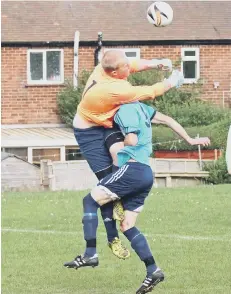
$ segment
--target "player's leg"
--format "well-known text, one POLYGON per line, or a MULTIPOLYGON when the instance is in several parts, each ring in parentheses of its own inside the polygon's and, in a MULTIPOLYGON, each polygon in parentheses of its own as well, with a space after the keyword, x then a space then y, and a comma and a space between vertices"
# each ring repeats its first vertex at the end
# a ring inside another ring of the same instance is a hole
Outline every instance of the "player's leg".
POLYGON ((84 266, 92 266, 91 258, 97 263, 96 258, 98 258, 96 254, 96 232, 98 224, 98 218, 97 211, 99 207, 108 203, 115 200, 119 199, 119 195, 122 199, 126 196, 131 195, 149 187, 153 183, 153 179, 152 172, 150 167, 146 165, 140 164, 136 162, 129 162, 123 166, 117 171, 107 176, 99 182, 97 186, 84 198, 83 202, 83 206, 84 214, 83 221, 84 237, 86 241, 86 249, 85 253, 81 259, 78 255, 74 260, 70 262, 65 264, 66 267, 78 268, 84 266))
MULTIPOLYGON (((112 160, 109 152, 105 145, 104 141, 105 135, 105 129, 102 127, 94 127, 86 129, 80 129, 74 128, 74 133, 79 146, 82 153, 92 170, 95 174, 99 180, 100 180, 112 172, 112 160)), ((102 216, 106 230, 108 240, 108 244, 110 248, 117 257, 122 258, 127 258, 131 255, 129 252, 121 242, 118 235, 118 231, 116 227, 116 222, 113 218, 113 203, 109 203, 106 205, 100 207, 102 216)))
POLYGON ((140 170, 136 170, 136 164, 139 166, 137 163, 132 162, 123 166, 117 171, 107 176, 98 183, 97 187, 93 188, 90 194, 87 195, 83 200, 83 213, 84 211, 83 224, 84 236, 86 243, 86 248, 85 253, 81 256, 77 256, 73 261, 65 263, 64 266, 71 268, 78 268, 83 266, 87 266, 98 265, 98 257, 96 251, 96 234, 98 223, 98 216, 97 212, 99 207, 104 205, 112 201, 119 199, 119 195, 123 197, 132 193, 142 188, 142 181, 137 181, 137 178, 140 177, 136 172, 140 173, 140 170), (135 181, 131 183, 131 181, 135 175, 135 181), (93 264, 92 259, 94 262, 93 264))
POLYGON ((121 230, 125 236, 130 242, 132 247, 141 260, 145 264, 147 273, 145 278, 141 286, 136 293, 141 294, 149 292, 160 282, 164 280, 164 275, 160 268, 157 267, 155 260, 149 246, 146 238, 139 229, 135 226, 136 220, 140 212, 142 211, 145 199, 147 197, 152 185, 149 186, 151 187, 147 187, 143 192, 129 197, 125 197, 122 199, 125 210, 125 217, 121 225, 121 230))
POLYGON ((96 249, 96 235, 98 224, 98 208, 118 198, 114 193, 98 187, 94 187, 89 194, 84 197, 83 202, 83 217, 82 222, 83 224, 84 238, 86 242, 86 249, 84 254, 78 256, 72 261, 65 263, 64 266, 68 268, 72 268, 77 269, 81 267, 91 266, 93 267, 98 266, 98 257, 96 249))

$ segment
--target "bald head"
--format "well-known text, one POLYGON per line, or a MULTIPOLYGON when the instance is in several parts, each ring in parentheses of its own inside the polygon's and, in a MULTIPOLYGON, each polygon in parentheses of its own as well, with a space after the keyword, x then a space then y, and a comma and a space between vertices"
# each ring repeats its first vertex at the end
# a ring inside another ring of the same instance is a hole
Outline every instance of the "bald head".
POLYGON ((103 68, 106 72, 110 72, 115 70, 119 68, 122 65, 126 63, 128 63, 128 61, 124 53, 124 52, 117 50, 108 50, 103 56, 102 61, 101 59, 101 64, 103 68))

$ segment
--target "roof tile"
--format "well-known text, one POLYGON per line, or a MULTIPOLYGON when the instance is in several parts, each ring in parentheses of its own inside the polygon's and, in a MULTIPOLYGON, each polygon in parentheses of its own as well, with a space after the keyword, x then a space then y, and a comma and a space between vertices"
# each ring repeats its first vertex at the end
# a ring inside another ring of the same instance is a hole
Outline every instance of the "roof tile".
POLYGON ((95 41, 99 31, 103 31, 103 39, 109 41, 122 41, 127 40, 131 41, 160 40, 192 40, 225 39, 231 39, 231 1, 175 1, 170 3, 174 11, 174 21, 170 26, 163 28, 156 28, 148 23, 146 16, 146 11, 151 2, 143 1, 4 1, 2 4, 2 42, 65 41, 73 41, 75 31, 80 30, 80 41, 95 41))

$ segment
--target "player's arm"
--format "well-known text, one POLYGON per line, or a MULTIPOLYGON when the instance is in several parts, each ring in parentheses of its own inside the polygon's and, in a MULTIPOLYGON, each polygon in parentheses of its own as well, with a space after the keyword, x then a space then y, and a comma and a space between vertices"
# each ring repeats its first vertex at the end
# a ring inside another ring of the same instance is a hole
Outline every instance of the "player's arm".
POLYGON ((143 71, 153 69, 159 69, 165 71, 172 71, 172 63, 170 59, 154 59, 150 60, 142 59, 139 59, 131 61, 130 66, 131 70, 130 71, 131 73, 143 71))
POLYGON ((177 121, 172 118, 157 111, 154 117, 151 122, 154 124, 161 124, 165 125, 169 127, 182 138, 191 145, 201 145, 206 146, 210 145, 210 139, 206 137, 196 138, 191 138, 186 131, 177 121))
POLYGON ((124 144, 126 146, 136 146, 138 142, 138 137, 136 133, 129 133, 125 135, 124 144))
POLYGON ((183 74, 179 71, 175 70, 176 71, 173 71, 169 78, 165 80, 162 82, 149 86, 132 86, 129 82, 125 81, 124 80, 121 84, 115 83, 114 86, 113 93, 111 93, 111 97, 114 101, 112 102, 116 105, 119 105, 126 104, 131 102, 156 99, 155 98, 162 95, 170 89, 174 87, 179 87, 183 84, 184 80, 183 74))
POLYGON ((121 131, 124 135, 125 136, 124 143, 125 146, 133 146, 137 145, 138 141, 138 136, 137 136, 140 130, 139 127, 139 118, 136 109, 131 105, 133 104, 128 104, 121 106, 117 113, 115 114, 114 119, 114 120, 118 126, 119 126, 121 131))
POLYGON ((227 165, 228 173, 231 174, 231 126, 230 126, 228 135, 227 140, 226 156, 226 161, 227 165))

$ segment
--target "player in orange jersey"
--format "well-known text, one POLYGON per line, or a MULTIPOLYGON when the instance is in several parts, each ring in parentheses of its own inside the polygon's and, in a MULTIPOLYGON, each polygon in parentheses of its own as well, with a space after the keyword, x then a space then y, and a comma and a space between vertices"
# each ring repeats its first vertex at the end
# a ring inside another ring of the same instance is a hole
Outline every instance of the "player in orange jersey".
MULTIPOLYGON (((183 83, 183 76, 180 72, 176 71, 165 81, 149 86, 133 86, 126 80, 130 73, 156 68, 167 70, 172 70, 172 64, 169 59, 157 60, 140 60, 130 63, 123 52, 114 50, 109 50, 104 55, 99 65, 94 70, 88 80, 83 93, 82 99, 77 109, 77 113, 73 121, 74 133, 82 154, 97 177, 100 180, 117 169, 117 152, 124 147, 124 137, 118 127, 113 124, 113 119, 116 112, 122 104, 124 104, 136 101, 150 100, 162 95, 171 88, 179 86, 183 83)), ((107 232, 108 242, 109 246, 117 257, 125 259, 129 257, 130 253, 122 244, 119 238, 115 222, 112 217, 113 211, 113 206, 111 202, 101 207, 101 212, 107 232)))

